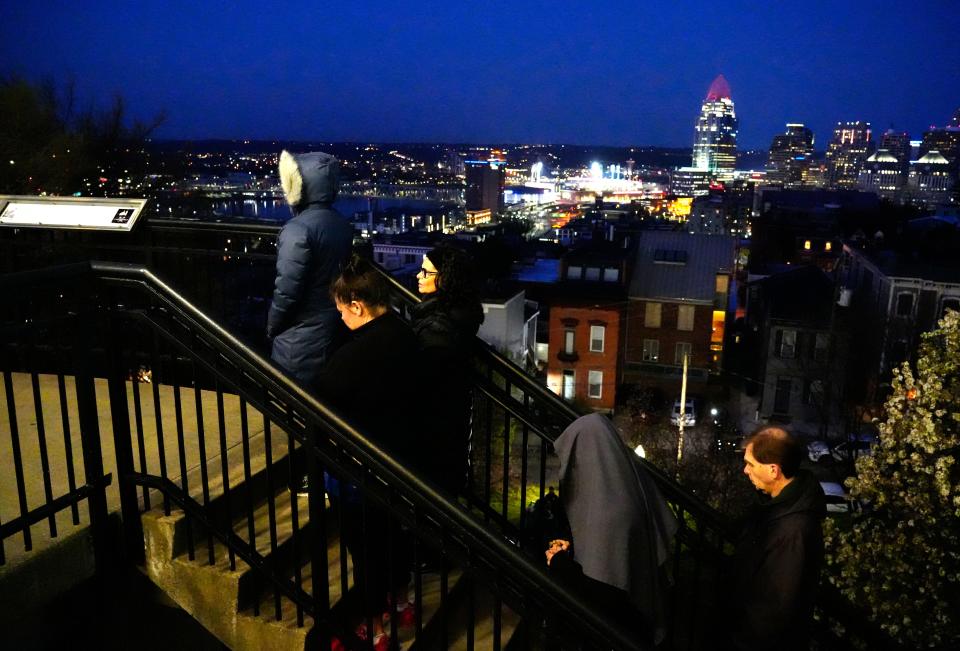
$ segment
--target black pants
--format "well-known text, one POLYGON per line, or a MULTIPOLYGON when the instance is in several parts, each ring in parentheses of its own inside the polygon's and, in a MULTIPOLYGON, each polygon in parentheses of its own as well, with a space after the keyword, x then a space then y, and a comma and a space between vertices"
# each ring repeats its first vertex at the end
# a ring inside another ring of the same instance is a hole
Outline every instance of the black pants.
POLYGON ((400 592, 403 598, 409 581, 411 567, 409 538, 389 512, 370 501, 366 503, 332 498, 333 505, 339 503, 342 513, 341 535, 352 559, 354 581, 355 607, 365 616, 378 616, 386 610, 388 605, 387 597, 393 591, 400 592))

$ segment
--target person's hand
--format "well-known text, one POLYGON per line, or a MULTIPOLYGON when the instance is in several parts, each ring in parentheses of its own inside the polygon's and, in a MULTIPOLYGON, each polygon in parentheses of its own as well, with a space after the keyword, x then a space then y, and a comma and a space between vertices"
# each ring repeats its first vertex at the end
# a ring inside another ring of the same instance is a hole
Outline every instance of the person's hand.
POLYGON ((571 543, 566 540, 558 539, 550 542, 549 546, 545 553, 547 564, 549 566, 554 555, 559 552, 568 550, 571 543))

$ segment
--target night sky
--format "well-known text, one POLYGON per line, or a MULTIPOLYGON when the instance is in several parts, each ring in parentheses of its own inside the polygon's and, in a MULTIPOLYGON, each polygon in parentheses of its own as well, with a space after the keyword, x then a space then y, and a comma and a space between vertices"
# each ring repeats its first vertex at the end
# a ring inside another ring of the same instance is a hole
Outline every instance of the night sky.
POLYGON ((369 2, 362 0, 339 2, 21 2, 10 0, 0 7, 0 74, 74 81, 83 101, 107 104, 114 94, 123 94, 135 116, 147 118, 165 108, 169 117, 157 137, 379 141, 547 143, 690 146, 699 106, 713 78, 720 72, 728 79, 741 123, 740 147, 766 147, 788 120, 812 126, 822 149, 836 120, 870 120, 878 133, 892 126, 918 139, 930 124, 943 125, 960 105, 960 4, 955 0, 913 2, 642 2, 369 2))

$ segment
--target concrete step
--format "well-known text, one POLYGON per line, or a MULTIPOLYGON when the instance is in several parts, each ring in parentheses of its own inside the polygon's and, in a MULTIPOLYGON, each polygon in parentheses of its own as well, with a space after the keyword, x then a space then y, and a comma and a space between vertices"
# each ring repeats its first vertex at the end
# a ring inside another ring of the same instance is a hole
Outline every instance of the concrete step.
MULTIPOLYGON (((248 449, 249 481, 245 467, 243 445, 241 441, 234 442, 226 450, 227 474, 225 483, 222 465, 222 455, 218 452, 189 468, 184 483, 178 473, 169 480, 179 487, 186 485, 188 495, 202 505, 206 498, 206 512, 219 523, 240 521, 253 505, 255 509, 270 487, 276 492, 292 484, 298 484, 304 462, 301 447, 295 446, 292 464, 288 453, 289 446, 286 434, 274 427, 271 432, 269 456, 263 430, 249 436, 248 449), (206 492, 203 483, 204 471, 207 478, 206 492)), ((204 538, 202 529, 184 517, 170 521, 174 527, 173 552, 176 556, 186 550, 188 537, 199 543, 204 538)), ((164 503, 160 491, 152 490, 150 494, 150 506, 158 508, 164 503)), ((141 491, 140 506, 143 510, 146 504, 141 491)), ((195 439, 197 434, 188 432, 186 435, 195 439)))
MULTIPOLYGON (((286 597, 281 599, 281 619, 277 621, 274 613, 272 590, 263 595, 261 576, 238 556, 232 568, 227 547, 216 541, 213 546, 214 563, 210 564, 205 540, 195 548, 194 560, 189 559, 182 542, 185 515, 177 510, 166 516, 158 506, 142 516, 145 540, 146 569, 148 576, 180 606, 225 644, 234 650, 259 649, 303 649, 307 633, 313 625, 309 616, 302 627, 296 626, 296 608, 286 597), (269 607, 262 607, 258 616, 249 606, 255 601, 269 601, 269 607)), ((310 586, 309 564, 301 565, 301 556, 306 553, 310 531, 308 505, 306 498, 296 498, 284 487, 273 494, 277 548, 273 551, 269 527, 269 508, 265 500, 254 511, 254 547, 267 563, 280 567, 293 584, 295 566, 307 567, 301 585, 310 586), (301 527, 295 537, 292 514, 296 507, 301 527)), ((340 541, 335 527, 331 527, 326 540, 331 604, 340 600, 340 541)), ((247 518, 243 517, 233 522, 234 532, 249 543, 247 518)), ((348 559, 348 584, 352 566, 348 559)))
MULTIPOLYGON (((312 617, 303 616, 303 626, 298 626, 296 604, 281 595, 278 600, 272 586, 238 557, 232 570, 226 548, 218 543, 214 545, 214 565, 209 564, 205 545, 196 547, 194 561, 184 553, 174 554, 172 539, 182 512, 165 516, 158 508, 144 515, 144 529, 147 542, 147 572, 151 579, 227 646, 236 650, 269 649, 304 649, 313 623, 312 617)), ((446 628, 446 649, 467 649, 471 589, 474 615, 472 626, 475 649, 493 649, 493 598, 488 592, 466 580, 458 568, 448 571, 446 597, 441 596, 441 575, 436 571, 427 571, 420 574, 420 591, 414 598, 420 605, 423 628, 419 636, 414 626, 398 627, 398 641, 402 649, 441 649, 441 626, 446 628)), ((255 512, 255 547, 268 563, 280 568, 292 584, 295 580, 295 563, 300 571, 300 586, 307 594, 312 592, 311 565, 308 560, 310 527, 306 498, 295 499, 302 527, 294 542, 290 493, 284 489, 274 494, 278 549, 271 554, 268 511, 265 501, 255 512)), ((343 600, 341 573, 341 545, 332 511, 328 510, 326 549, 330 619, 349 630, 357 624, 357 617, 347 612, 344 603, 356 603, 355 598, 343 600)), ((501 604, 500 647, 505 649, 519 623, 519 616, 501 604)), ((234 522, 234 531, 245 539, 247 534, 246 518, 234 522)), ((352 563, 347 556, 347 589, 353 592, 352 563)), ((410 593, 416 593, 415 582, 411 580, 410 593)))
POLYGON ((400 642, 408 642, 407 651, 416 651, 443 648, 460 651, 465 651, 469 648, 468 641, 472 635, 474 650, 507 649, 521 623, 520 617, 503 603, 497 604, 494 595, 471 579, 464 577, 453 583, 441 612, 436 612, 434 617, 424 625, 423 633, 418 639, 406 641, 401 634, 400 642), (494 613, 497 606, 500 610, 500 629, 498 633, 499 643, 495 648, 495 630, 494 613))

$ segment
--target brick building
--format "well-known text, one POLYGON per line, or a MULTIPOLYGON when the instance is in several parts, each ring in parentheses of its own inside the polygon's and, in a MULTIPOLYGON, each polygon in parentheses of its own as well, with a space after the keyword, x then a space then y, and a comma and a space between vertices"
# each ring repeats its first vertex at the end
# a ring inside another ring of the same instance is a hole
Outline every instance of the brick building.
POLYGON ((560 266, 561 279, 550 298, 547 373, 547 387, 568 400, 575 401, 597 411, 612 411, 616 402, 616 393, 619 380, 619 361, 621 357, 621 325, 630 257, 629 238, 614 242, 600 239, 587 242, 563 256, 560 266))
POLYGON ((711 372, 717 372, 721 366, 729 294, 736 250, 734 237, 715 235, 697 235, 681 232, 645 231, 641 236, 632 273, 625 313, 622 377, 625 383, 679 385, 684 355, 689 356, 689 381, 705 381, 711 372))

